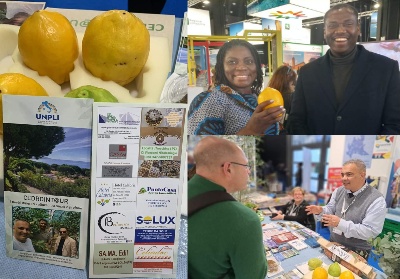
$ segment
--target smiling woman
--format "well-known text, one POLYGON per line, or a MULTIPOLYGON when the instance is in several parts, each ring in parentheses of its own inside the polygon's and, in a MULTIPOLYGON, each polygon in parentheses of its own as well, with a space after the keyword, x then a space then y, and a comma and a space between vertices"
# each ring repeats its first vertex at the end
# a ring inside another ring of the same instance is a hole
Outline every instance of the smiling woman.
POLYGON ((263 85, 263 76, 261 68, 261 63, 256 50, 250 43, 244 40, 234 39, 224 44, 218 53, 215 69, 215 85, 207 91, 199 94, 192 102, 189 110, 188 119, 189 134, 202 135, 261 135, 265 134, 274 135, 278 134, 278 121, 282 118, 283 107, 276 107, 263 110, 265 106, 271 104, 270 99, 257 105, 257 98, 263 85))

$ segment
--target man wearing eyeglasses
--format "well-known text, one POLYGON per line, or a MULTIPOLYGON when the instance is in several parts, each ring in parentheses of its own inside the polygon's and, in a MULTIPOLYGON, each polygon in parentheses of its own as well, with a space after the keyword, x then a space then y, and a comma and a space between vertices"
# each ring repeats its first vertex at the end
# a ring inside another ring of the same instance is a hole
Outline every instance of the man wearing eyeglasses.
POLYGON ((300 69, 296 87, 292 102, 291 112, 288 118, 288 133, 293 134, 354 134, 358 135, 371 134, 400 134, 400 75, 398 62, 381 55, 368 51, 361 45, 357 45, 357 41, 360 34, 360 24, 358 20, 358 12, 353 6, 346 4, 338 4, 327 11, 324 17, 324 37, 330 48, 324 56, 304 66, 300 69))
POLYGON ((76 258, 77 256, 77 252, 76 241, 70 237, 68 236, 68 232, 67 228, 63 227, 60 227, 59 231, 59 235, 56 240, 55 245, 55 249, 54 254, 57 255, 67 257, 71 257, 76 258))
POLYGON ((379 235, 382 231, 387 210, 385 200, 380 192, 366 182, 366 167, 363 161, 356 159, 344 162, 341 173, 343 186, 334 190, 328 204, 323 207, 315 205, 311 205, 306 207, 307 214, 322 214, 322 222, 331 229, 330 240, 338 243, 367 259, 372 247, 367 241, 369 238, 373 238, 379 235))
POLYGON ((28 222, 24 220, 15 220, 13 230, 13 249, 15 250, 24 251, 35 252, 31 239, 29 238, 31 231, 29 222, 28 222))
MULTIPOLYGON (((216 202, 204 208, 189 216, 188 223, 189 232, 188 239, 188 264, 189 278, 193 279, 208 278, 265 279, 267 267, 262 237, 261 223, 255 212, 235 200, 216 202)), ((188 185, 189 211, 194 198, 201 197, 207 198, 208 194, 214 192, 223 192, 232 193, 246 189, 250 171, 249 163, 243 151, 235 143, 219 137, 208 136, 201 139, 195 148, 193 154, 197 173, 190 179, 188 185)))

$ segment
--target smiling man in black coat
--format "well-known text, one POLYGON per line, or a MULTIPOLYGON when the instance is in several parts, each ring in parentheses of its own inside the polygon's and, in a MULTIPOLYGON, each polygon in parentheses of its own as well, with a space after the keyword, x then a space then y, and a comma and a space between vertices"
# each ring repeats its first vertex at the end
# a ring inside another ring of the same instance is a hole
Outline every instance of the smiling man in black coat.
POLYGON ((368 51, 361 45, 357 45, 357 39, 360 34, 360 24, 358 20, 358 13, 355 8, 347 4, 338 4, 326 12, 324 19, 324 37, 330 48, 324 56, 302 67, 300 71, 295 92, 293 96, 292 109, 288 121, 289 134, 400 134, 400 77, 398 61, 368 51))

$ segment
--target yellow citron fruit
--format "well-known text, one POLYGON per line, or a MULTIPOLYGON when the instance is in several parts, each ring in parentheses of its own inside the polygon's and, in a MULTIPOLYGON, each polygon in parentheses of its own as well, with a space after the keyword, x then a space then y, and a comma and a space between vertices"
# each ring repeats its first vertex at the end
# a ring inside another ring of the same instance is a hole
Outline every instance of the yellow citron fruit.
POLYGON ((267 87, 259 94, 258 99, 258 104, 259 104, 268 100, 274 100, 274 102, 264 107, 264 110, 270 108, 278 106, 284 106, 284 103, 282 95, 279 91, 275 89, 270 87, 267 87))
POLYGON ((21 95, 44 96, 48 96, 48 95, 44 88, 38 83, 33 79, 21 74, 17 73, 6 73, 4 74, 0 74, 0 134, 3 134, 3 121, 2 102, 2 98, 3 94, 21 95))
POLYGON ((110 10, 97 16, 90 21, 85 31, 82 43, 82 56, 85 67, 92 75, 106 81, 113 81, 121 85, 125 85, 134 80, 141 71, 147 60, 150 49, 150 35, 143 22, 133 14, 123 10, 110 10))
POLYGON ((78 43, 76 33, 68 19, 60 13, 43 10, 40 10, 33 13, 21 26, 18 35, 18 47, 24 64, 30 68, 36 71, 42 76, 49 76, 56 84, 61 84, 69 80, 69 74, 74 68, 74 62, 77 58, 79 53, 78 43))
POLYGON ((351 271, 347 270, 343 272, 342 272, 339 277, 339 279, 353 279, 355 278, 353 273, 351 271))
POLYGON ((322 267, 318 267, 313 271, 312 278, 313 279, 327 279, 328 277, 328 272, 322 267))

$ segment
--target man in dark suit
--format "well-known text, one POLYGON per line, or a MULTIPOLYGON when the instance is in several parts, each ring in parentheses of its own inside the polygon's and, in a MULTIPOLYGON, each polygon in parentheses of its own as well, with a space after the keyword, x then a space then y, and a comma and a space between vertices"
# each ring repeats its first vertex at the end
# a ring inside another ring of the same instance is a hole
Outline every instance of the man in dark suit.
POLYGON ((360 24, 358 20, 358 13, 355 8, 347 4, 338 4, 327 11, 324 17, 324 37, 330 49, 324 56, 302 67, 300 71, 295 92, 293 96, 292 109, 288 121, 288 130, 290 134, 400 134, 400 76, 398 62, 388 58, 368 51, 361 45, 356 45, 357 39, 360 34, 360 24))

